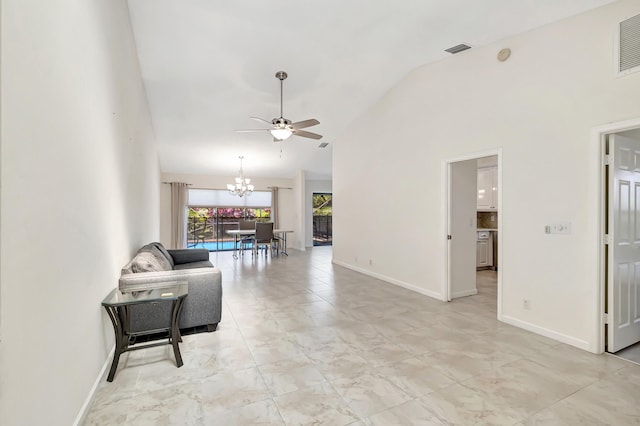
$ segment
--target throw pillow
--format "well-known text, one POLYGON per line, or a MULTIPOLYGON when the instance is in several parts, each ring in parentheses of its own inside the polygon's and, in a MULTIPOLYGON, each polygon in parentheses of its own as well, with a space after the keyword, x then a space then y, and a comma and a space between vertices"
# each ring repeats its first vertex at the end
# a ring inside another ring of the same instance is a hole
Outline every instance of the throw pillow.
POLYGON ((152 245, 158 249, 162 255, 166 258, 170 265, 170 269, 173 269, 174 266, 174 262, 172 257, 163 245, 159 242, 154 242, 150 244, 152 245))
POLYGON ((134 273, 145 272, 151 272, 169 270, 164 268, 158 260, 157 256, 150 252, 144 251, 137 254, 133 260, 131 268, 134 273))
POLYGON ((158 248, 154 243, 151 243, 142 247, 139 252, 148 252, 152 254, 156 259, 156 261, 159 265, 161 269, 159 270, 170 270, 174 268, 164 255, 158 248))

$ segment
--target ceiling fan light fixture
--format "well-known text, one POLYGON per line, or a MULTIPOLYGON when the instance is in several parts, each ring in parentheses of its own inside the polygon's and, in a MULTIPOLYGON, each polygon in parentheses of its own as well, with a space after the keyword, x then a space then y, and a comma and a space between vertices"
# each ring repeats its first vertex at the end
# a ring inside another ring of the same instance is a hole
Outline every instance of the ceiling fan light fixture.
POLYGON ((271 129, 269 130, 273 137, 279 140, 285 140, 288 138, 292 135, 292 131, 288 129, 284 128, 279 128, 277 129, 271 129))

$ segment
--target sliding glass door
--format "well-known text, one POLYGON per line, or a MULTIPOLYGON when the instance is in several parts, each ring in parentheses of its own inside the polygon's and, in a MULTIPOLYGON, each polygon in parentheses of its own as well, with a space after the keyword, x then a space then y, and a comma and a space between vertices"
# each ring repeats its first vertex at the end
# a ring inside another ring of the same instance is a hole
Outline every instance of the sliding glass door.
POLYGON ((271 192, 260 192, 256 191, 248 197, 229 196, 228 191, 216 190, 189 189, 189 198, 187 228, 187 248, 205 248, 212 251, 234 250, 234 238, 227 234, 228 230, 238 229, 238 220, 243 219, 269 222, 271 218, 271 192))
POLYGON ((233 230, 238 229, 238 220, 242 219, 262 221, 270 222, 270 216, 271 208, 247 208, 221 207, 217 208, 205 207, 198 207, 190 206, 188 213, 188 248, 205 248, 211 251, 233 250, 234 238, 226 233, 227 230, 233 230))

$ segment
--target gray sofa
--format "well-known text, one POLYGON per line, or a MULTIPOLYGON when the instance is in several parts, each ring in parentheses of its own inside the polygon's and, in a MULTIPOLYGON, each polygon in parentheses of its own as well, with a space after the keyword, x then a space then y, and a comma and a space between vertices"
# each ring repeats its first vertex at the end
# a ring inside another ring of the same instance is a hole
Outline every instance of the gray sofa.
MULTIPOLYGON (((184 302, 179 320, 179 328, 184 331, 191 329, 197 331, 201 328, 214 332, 221 318, 221 300, 222 296, 221 273, 209 260, 209 252, 204 249, 190 249, 168 250, 158 241, 142 247, 128 264, 122 269, 118 287, 123 291, 133 291, 159 285, 163 282, 172 281, 186 281, 188 285, 188 294, 184 302)), ((130 332, 137 332, 161 329, 166 327, 171 311, 171 301, 154 304, 135 305, 130 308, 130 332)))

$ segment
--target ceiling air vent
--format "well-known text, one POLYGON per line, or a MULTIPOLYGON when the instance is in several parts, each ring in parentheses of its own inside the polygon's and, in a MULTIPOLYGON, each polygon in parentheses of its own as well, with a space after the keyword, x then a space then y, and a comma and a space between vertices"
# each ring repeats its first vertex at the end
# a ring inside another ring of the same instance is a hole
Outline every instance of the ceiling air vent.
POLYGON ((320 148, 325 148, 329 145, 328 144, 327 142, 322 142, 324 143, 321 143, 317 146, 320 148))
POLYGON ((456 54, 463 51, 467 50, 471 48, 472 47, 466 44, 461 44, 454 46, 444 50, 452 54, 456 54))
POLYGON ((623 21, 619 23, 618 39, 616 44, 617 52, 616 58, 617 60, 616 68, 619 75, 627 74, 633 72, 640 71, 640 14, 623 21))

